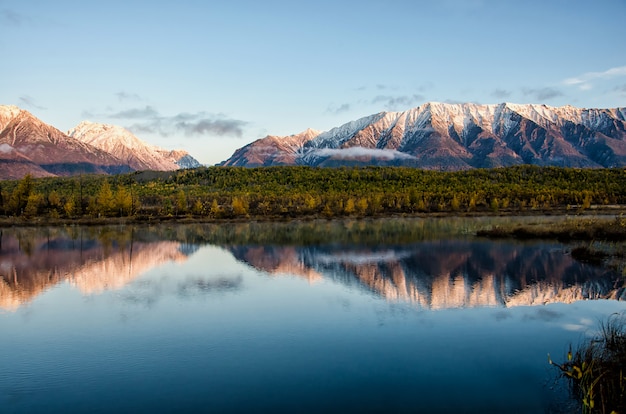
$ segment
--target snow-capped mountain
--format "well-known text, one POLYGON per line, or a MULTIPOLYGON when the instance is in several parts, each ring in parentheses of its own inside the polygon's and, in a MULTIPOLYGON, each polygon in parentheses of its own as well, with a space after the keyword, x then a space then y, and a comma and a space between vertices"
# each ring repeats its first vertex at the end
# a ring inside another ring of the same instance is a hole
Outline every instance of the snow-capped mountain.
POLYGON ((470 104, 450 104, 431 102, 403 112, 383 112, 356 120, 296 143, 287 138, 272 137, 273 145, 267 146, 268 137, 254 142, 236 152, 224 165, 276 165, 273 160, 286 159, 285 154, 296 154, 293 164, 317 166, 361 165, 401 165, 440 170, 454 170, 527 164, 581 167, 607 167, 626 166, 626 108, 604 109, 585 109, 569 106, 559 107, 531 104, 522 105, 507 103, 488 105, 470 104), (245 148, 245 157, 240 156, 245 148))
POLYGON ((35 117, 31 113, 14 106, 0 106, 0 179, 20 178, 29 172, 36 177, 60 175, 69 175, 81 173, 96 173, 109 174, 130 171, 130 168, 114 156, 102 150, 72 138, 35 117))
POLYGON ((159 170, 163 171, 199 167, 200 163, 184 151, 171 151, 151 145, 141 140, 123 127, 83 121, 76 127, 68 131, 68 135, 78 140, 94 146, 115 156, 135 170, 159 170), (184 165, 178 163, 182 160, 184 165))
POLYGON ((239 149, 226 161, 220 164, 224 166, 249 166, 247 167, 278 165, 296 165, 301 153, 303 147, 305 143, 310 141, 320 134, 320 132, 312 129, 307 129, 306 131, 286 137, 272 136, 268 136, 260 139, 239 149))
POLYGON ((104 174, 113 174, 143 169, 162 170, 196 167, 200 165, 194 158, 185 151, 158 148, 145 143, 121 127, 84 122, 70 131, 71 136, 43 122, 27 111, 11 105, 0 105, 0 179, 18 179, 29 173, 34 177, 63 176, 87 173, 104 174))

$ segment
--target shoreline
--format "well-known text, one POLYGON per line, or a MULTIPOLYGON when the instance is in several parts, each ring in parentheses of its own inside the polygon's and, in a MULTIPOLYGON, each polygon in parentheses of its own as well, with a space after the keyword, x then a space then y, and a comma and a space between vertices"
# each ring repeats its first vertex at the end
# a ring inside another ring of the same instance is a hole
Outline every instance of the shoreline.
MULTIPOLYGON (((0 228, 24 227, 95 226, 118 225, 138 225, 145 224, 152 225, 169 223, 180 224, 222 224, 256 222, 277 223, 323 221, 368 220, 402 218, 404 219, 411 218, 421 219, 434 218, 459 217, 522 217, 543 216, 566 217, 564 216, 580 217, 617 216, 626 215, 626 205, 598 206, 594 205, 587 209, 571 208, 519 210, 504 210, 494 211, 490 210, 470 211, 451 211, 405 214, 351 215, 327 217, 320 215, 284 216, 247 216, 224 218, 217 218, 187 215, 182 216, 144 216, 122 217, 83 217, 70 219, 64 218, 36 217, 32 218, 14 217, 0 217, 0 228)), ((494 237, 501 237, 501 231, 497 234, 481 234, 481 236, 494 237)))

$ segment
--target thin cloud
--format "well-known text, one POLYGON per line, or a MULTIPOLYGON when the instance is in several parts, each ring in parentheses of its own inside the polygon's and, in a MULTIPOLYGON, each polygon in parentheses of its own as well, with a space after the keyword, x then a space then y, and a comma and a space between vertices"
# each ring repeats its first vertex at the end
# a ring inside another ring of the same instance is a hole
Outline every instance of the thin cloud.
POLYGON ((347 103, 345 103, 341 105, 337 107, 336 108, 333 104, 327 108, 326 113, 337 114, 339 114, 347 112, 351 109, 351 105, 347 103))
MULTIPOLYGON (((111 110, 106 114, 100 116, 125 121, 124 127, 136 134, 157 134, 165 137, 176 136, 182 134, 189 137, 207 136, 233 136, 238 138, 243 136, 244 128, 248 123, 242 120, 232 119, 222 114, 209 114, 203 111, 194 113, 182 112, 172 116, 161 115, 158 110, 148 105, 143 107, 131 108, 115 112, 111 110)), ((134 94, 121 93, 123 98, 129 97, 134 99, 134 94)), ((93 112, 88 114, 93 116, 93 112)))
POLYGON ((512 94, 512 92, 510 91, 498 88, 497 88, 491 93, 491 97, 492 96, 499 99, 504 99, 509 98, 512 94))
POLYGON ((626 84, 621 84, 623 85, 619 85, 614 88, 614 91, 619 93, 620 95, 625 96, 626 96, 626 84))
POLYGON ((617 67, 611 68, 605 71, 599 72, 588 72, 576 77, 566 78, 562 83, 569 86, 576 86, 583 90, 588 90, 592 88, 592 81, 597 80, 610 79, 612 78, 626 76, 626 66, 617 67))
POLYGON ((120 91, 115 94, 119 101, 140 101, 143 99, 137 94, 133 93, 129 93, 122 91, 120 91))
POLYGON ((428 90, 432 89, 434 86, 434 84, 433 83, 429 81, 417 87, 417 91, 421 92, 425 92, 428 90))
POLYGON ((245 121, 231 119, 201 119, 194 122, 180 122, 175 125, 176 129, 181 130, 188 136, 196 136, 208 134, 223 136, 230 136, 241 137, 243 134, 243 126, 247 125, 245 121))
POLYGON ((94 119, 96 118, 95 113, 89 110, 83 110, 81 113, 81 118, 86 119, 94 119))
POLYGON ((127 126, 132 132, 156 134, 167 137, 182 133, 186 136, 191 137, 210 135, 242 137, 244 128, 247 122, 235 119, 231 119, 222 115, 211 115, 204 112, 192 113, 180 113, 173 116, 166 116, 160 115, 158 111, 150 106, 145 106, 147 107, 130 109, 122 111, 109 115, 110 118, 114 118, 132 120, 137 121, 127 126))
POLYGON ((12 26, 20 26, 25 22, 25 17, 12 10, 8 9, 2 9, 0 12, 0 21, 12 26))
POLYGON ((385 108, 391 110, 395 110, 401 108, 405 108, 413 106, 420 102, 424 101, 425 97, 420 94, 414 94, 412 95, 403 95, 399 96, 383 95, 379 95, 373 98, 372 104, 378 104, 382 103, 385 108))
POLYGON ((41 110, 45 110, 48 108, 38 105, 33 98, 27 95, 23 95, 25 96, 20 96, 18 99, 20 103, 20 104, 37 109, 41 110))
POLYGON ((522 91, 525 96, 530 96, 538 101, 544 101, 552 99, 557 97, 564 96, 562 92, 557 89, 550 87, 545 87, 543 88, 524 88, 522 91))
POLYGON ((142 108, 133 108, 125 110, 109 115, 110 118, 123 119, 143 119, 148 118, 153 119, 159 117, 159 113, 151 106, 146 106, 142 108))

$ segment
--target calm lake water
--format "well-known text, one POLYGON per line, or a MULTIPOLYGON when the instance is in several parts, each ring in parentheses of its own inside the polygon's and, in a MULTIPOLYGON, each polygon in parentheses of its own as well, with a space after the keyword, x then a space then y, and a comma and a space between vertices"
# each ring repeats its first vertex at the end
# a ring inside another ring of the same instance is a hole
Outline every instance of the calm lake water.
POLYGON ((179 225, 35 229, 27 228, 3 229, 0 238, 0 413, 96 412, 334 412, 523 413, 566 412, 573 407, 546 356, 561 362, 569 344, 593 334, 599 320, 626 309, 624 283, 611 271, 572 260, 568 246, 553 242, 490 241, 473 237, 475 229, 511 218, 471 219, 452 218, 270 224, 179 225))

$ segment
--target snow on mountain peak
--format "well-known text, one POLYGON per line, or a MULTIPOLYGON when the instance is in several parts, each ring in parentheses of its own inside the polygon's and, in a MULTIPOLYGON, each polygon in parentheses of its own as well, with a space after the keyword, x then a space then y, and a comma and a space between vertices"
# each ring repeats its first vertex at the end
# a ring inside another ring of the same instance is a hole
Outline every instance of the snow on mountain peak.
POLYGON ((357 120, 349 122, 341 126, 322 133, 309 142, 310 146, 315 147, 338 148, 344 141, 348 139, 356 133, 372 123, 376 122, 385 116, 386 112, 381 112, 376 114, 361 118, 357 120))
POLYGON ((14 117, 22 111, 23 110, 14 105, 0 105, 0 116, 9 116, 14 117))
POLYGON ((9 122, 21 114, 24 111, 18 107, 14 105, 0 105, 0 132, 4 129, 9 122))
POLYGON ((124 128, 120 126, 83 121, 74 128, 68 131, 68 135, 72 137, 106 151, 126 162, 135 170, 175 170, 181 168, 179 161, 184 160, 185 167, 190 166, 200 166, 195 159, 190 160, 189 153, 178 151, 171 151, 146 143, 124 128))
POLYGON ((604 109, 586 109, 570 106, 556 107, 540 104, 518 104, 507 102, 493 104, 429 102, 403 112, 381 112, 352 121, 322 133, 308 141, 295 143, 288 137, 275 137, 276 141, 267 146, 268 141, 262 140, 249 144, 222 165, 276 165, 278 159, 283 166, 291 162, 297 165, 331 166, 363 164, 417 166, 421 168, 449 170, 473 168, 487 168, 525 163, 527 164, 590 167, 626 165, 626 108, 604 109))

